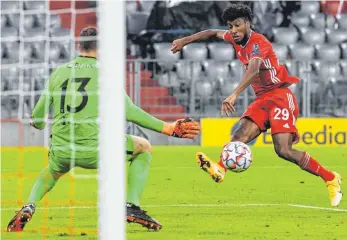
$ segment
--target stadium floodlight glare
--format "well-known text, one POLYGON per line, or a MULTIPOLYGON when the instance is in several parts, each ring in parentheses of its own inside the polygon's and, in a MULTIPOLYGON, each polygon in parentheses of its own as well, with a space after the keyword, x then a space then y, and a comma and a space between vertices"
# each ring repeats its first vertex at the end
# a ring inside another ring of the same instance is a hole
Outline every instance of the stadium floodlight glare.
POLYGON ((99 2, 99 49, 100 62, 99 80, 99 92, 100 134, 99 169, 98 177, 99 181, 98 189, 99 193, 99 235, 100 239, 114 239, 121 240, 125 239, 125 159, 124 140, 125 118, 124 107, 125 55, 125 12, 124 1, 116 1, 108 0, 99 2))

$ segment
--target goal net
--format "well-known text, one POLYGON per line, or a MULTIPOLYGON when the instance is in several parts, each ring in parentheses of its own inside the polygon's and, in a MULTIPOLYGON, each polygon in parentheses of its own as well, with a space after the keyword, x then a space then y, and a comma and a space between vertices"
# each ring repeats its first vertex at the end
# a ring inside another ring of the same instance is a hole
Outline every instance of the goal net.
MULTIPOLYGON (((14 239, 21 239, 27 236, 42 239, 63 236, 73 240, 76 236, 88 236, 96 238, 107 239, 114 227, 108 224, 112 217, 117 222, 116 209, 119 213, 124 211, 123 194, 124 190, 123 155, 124 134, 123 123, 123 98, 122 98, 124 55, 119 53, 118 61, 111 52, 124 52, 125 47, 122 43, 123 27, 123 2, 103 1, 98 4, 94 1, 1 1, 1 146, 1 212, 2 226, 13 217, 14 212, 26 203, 30 191, 41 170, 48 165, 48 153, 52 119, 51 113, 43 132, 29 126, 32 110, 46 86, 49 76, 56 67, 69 61, 79 54, 76 43, 80 32, 84 27, 102 25, 98 45, 100 49, 100 86, 99 91, 100 109, 100 170, 72 170, 61 178, 54 188, 37 206, 37 210, 28 230, 20 234, 8 235, 14 239)), ((124 215, 118 213, 120 234, 124 232, 124 215)), ((71 131, 70 139, 74 139, 74 131, 71 131)))

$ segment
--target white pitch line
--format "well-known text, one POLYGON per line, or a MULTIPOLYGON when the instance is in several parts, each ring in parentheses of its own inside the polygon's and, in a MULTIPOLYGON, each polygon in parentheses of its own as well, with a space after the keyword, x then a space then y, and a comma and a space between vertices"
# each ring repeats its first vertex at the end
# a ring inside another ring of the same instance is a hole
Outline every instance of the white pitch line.
MULTIPOLYGON (((160 167, 154 167, 156 166, 152 167, 151 166, 151 170, 156 170, 154 171, 161 170, 169 170, 169 171, 173 169, 199 169, 199 167, 197 166, 178 166, 170 168, 168 168, 164 166, 160 167)), ((253 166, 250 168, 259 169, 297 169, 298 167, 294 165, 289 165, 291 166, 253 166)), ((347 166, 326 166, 324 167, 331 168, 347 168, 347 166)))
POLYGON ((226 203, 222 204, 183 204, 163 205, 148 205, 143 207, 151 208, 170 207, 261 207, 282 206, 287 206, 299 208, 315 209, 320 210, 343 212, 347 212, 347 209, 335 208, 328 208, 324 207, 312 206, 296 204, 289 204, 291 203, 285 204, 273 204, 269 203, 269 204, 264 203, 238 204, 231 204, 226 203))
MULTIPOLYGON (((144 205, 141 207, 146 208, 157 208, 180 207, 261 207, 284 206, 288 206, 297 208, 301 208, 321 210, 330 211, 343 212, 347 212, 347 209, 336 208, 332 208, 313 206, 296 204, 286 203, 282 204, 270 203, 261 203, 239 204, 231 204, 226 203, 222 204, 179 204, 157 205, 144 205)), ((73 209, 95 209, 99 207, 97 206, 54 206, 50 207, 38 207, 37 210, 52 210, 73 209)), ((0 211, 14 211, 18 210, 18 208, 1 208, 0 211)))
POLYGON ((287 204, 288 206, 300 208, 313 209, 323 210, 330 211, 343 212, 347 212, 347 209, 333 208, 320 207, 314 206, 303 205, 297 204, 287 204))
POLYGON ((96 174, 78 174, 74 173, 76 174, 72 175, 74 178, 79 179, 97 179, 98 175, 96 174))

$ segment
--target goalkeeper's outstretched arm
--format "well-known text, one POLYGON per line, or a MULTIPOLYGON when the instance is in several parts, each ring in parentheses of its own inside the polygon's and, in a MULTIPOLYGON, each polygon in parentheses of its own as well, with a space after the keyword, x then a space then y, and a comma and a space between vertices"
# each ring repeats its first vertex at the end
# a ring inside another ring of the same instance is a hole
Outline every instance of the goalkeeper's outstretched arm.
POLYGON ((143 110, 132 103, 131 99, 126 95, 126 118, 127 120, 145 128, 164 134, 171 136, 182 138, 188 138, 195 139, 196 135, 200 133, 200 128, 199 123, 190 119, 180 119, 172 123, 168 123, 158 119, 143 110))

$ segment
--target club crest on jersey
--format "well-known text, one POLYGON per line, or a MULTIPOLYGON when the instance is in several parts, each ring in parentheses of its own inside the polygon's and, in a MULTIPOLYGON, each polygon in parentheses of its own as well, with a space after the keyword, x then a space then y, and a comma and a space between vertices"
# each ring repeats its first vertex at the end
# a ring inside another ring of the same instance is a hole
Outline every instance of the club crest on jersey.
POLYGON ((250 56, 256 55, 260 55, 259 46, 258 44, 254 44, 253 46, 252 53, 251 52, 250 56))

